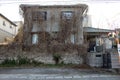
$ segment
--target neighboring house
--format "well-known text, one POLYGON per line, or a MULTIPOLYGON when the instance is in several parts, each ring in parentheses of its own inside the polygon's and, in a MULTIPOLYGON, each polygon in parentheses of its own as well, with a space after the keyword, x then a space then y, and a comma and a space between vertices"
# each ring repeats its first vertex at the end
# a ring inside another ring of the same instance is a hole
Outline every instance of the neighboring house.
POLYGON ((23 22, 21 21, 15 21, 14 23, 17 25, 16 30, 16 35, 14 39, 14 41, 18 43, 22 43, 23 35, 23 22))
POLYGON ((84 30, 84 39, 85 41, 88 45, 88 51, 94 51, 95 47, 96 49, 96 51, 102 51, 103 47, 104 46, 102 46, 104 42, 105 44, 105 40, 108 39, 108 34, 111 32, 113 32, 113 30, 104 29, 89 27, 84 27, 83 32, 84 30), (97 48, 97 46, 98 46, 98 47, 97 48), (100 47, 99 48, 99 46, 100 46, 100 47))
POLYGON ((115 30, 103 29, 90 27, 84 27, 83 32, 84 30, 84 36, 85 40, 88 40, 92 38, 103 37, 107 37, 109 35, 107 34, 114 31, 115 30))
POLYGON ((83 27, 88 27, 92 26, 92 20, 91 15, 88 14, 84 16, 83 23, 83 27))
POLYGON ((0 43, 5 42, 6 39, 10 39, 14 37, 15 35, 16 24, 15 24, 6 17, 0 13, 0 43))
POLYGON ((14 42, 21 43, 22 43, 23 35, 23 22, 21 21, 15 21, 17 22, 13 22, 17 25, 16 30, 16 35, 14 39, 14 42))
POLYGON ((14 24, 18 25, 17 26, 15 32, 16 36, 17 35, 21 27, 23 27, 23 22, 21 21, 14 21, 14 24))
POLYGON ((51 43, 52 44, 53 40, 55 43, 66 44, 73 44, 78 45, 83 44, 84 39, 83 38, 83 18, 86 13, 87 13, 86 10, 88 10, 88 6, 84 4, 81 4, 77 5, 52 5, 48 6, 30 5, 21 5, 20 7, 23 13, 24 21, 23 37, 23 41, 24 45, 38 45, 43 43, 46 42, 49 44, 51 43))

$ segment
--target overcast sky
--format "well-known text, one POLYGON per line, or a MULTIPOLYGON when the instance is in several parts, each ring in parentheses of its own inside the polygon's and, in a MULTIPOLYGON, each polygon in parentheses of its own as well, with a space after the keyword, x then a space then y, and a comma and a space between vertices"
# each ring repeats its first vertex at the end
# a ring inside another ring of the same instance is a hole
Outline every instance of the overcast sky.
POLYGON ((37 4, 35 3, 43 5, 52 4, 74 4, 83 3, 88 4, 89 8, 89 10, 88 14, 91 15, 92 27, 103 28, 109 29, 120 28, 120 22, 119 24, 120 20, 120 0, 0 0, 0 13, 1 13, 11 20, 14 21, 18 21, 22 20, 21 16, 19 14, 19 5, 22 4, 37 4))

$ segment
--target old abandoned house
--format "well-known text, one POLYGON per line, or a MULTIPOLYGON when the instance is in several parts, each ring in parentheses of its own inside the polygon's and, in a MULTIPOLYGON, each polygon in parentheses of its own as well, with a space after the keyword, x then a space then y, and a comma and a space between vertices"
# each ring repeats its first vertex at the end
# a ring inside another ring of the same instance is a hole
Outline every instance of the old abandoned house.
POLYGON ((50 47, 50 45, 64 45, 68 44, 79 45, 83 44, 83 23, 83 16, 87 13, 88 7, 88 6, 84 4, 72 5, 49 5, 44 6, 36 5, 26 5, 22 4, 20 7, 21 9, 22 14, 23 12, 24 21, 23 38, 23 42, 24 46, 40 45, 44 46, 42 45, 44 44, 50 47))

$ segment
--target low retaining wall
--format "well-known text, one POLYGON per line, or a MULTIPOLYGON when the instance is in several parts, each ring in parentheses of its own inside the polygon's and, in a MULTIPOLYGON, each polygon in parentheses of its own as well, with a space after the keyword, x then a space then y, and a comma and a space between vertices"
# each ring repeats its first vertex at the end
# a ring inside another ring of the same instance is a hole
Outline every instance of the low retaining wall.
MULTIPOLYGON (((54 64, 55 63, 53 59, 53 54, 51 53, 45 53, 47 52, 44 53, 38 52, 34 50, 32 51, 33 50, 29 51, 22 51, 22 48, 20 46, 14 47, 8 46, 4 46, 6 47, 0 47, 0 62, 1 62, 5 59, 7 58, 12 59, 14 58, 15 59, 18 57, 16 56, 26 57, 30 59, 34 59, 34 60, 48 64, 54 64)), ((62 52, 60 53, 59 51, 59 53, 61 57, 62 58, 60 62, 66 63, 66 64, 70 63, 75 64, 82 64, 83 62, 83 60, 81 56, 77 54, 79 53, 76 51, 72 51, 74 52, 62 52)))

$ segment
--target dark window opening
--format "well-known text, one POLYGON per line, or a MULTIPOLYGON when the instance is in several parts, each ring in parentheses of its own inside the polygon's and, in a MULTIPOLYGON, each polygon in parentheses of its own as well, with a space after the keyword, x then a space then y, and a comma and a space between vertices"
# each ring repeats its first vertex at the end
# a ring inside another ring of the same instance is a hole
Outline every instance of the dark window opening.
POLYGON ((12 28, 12 26, 9 27, 12 28))
POLYGON ((47 12, 43 11, 35 11, 37 12, 33 12, 33 21, 46 21, 47 19, 47 12))
POLYGON ((3 21, 3 25, 6 26, 5 21, 3 21))
POLYGON ((58 37, 58 32, 52 32, 53 35, 52 35, 54 39, 57 39, 58 37))
POLYGON ((61 18, 64 20, 69 20, 73 19, 74 13, 73 11, 62 11, 61 18))

